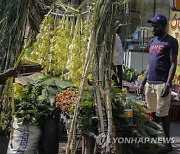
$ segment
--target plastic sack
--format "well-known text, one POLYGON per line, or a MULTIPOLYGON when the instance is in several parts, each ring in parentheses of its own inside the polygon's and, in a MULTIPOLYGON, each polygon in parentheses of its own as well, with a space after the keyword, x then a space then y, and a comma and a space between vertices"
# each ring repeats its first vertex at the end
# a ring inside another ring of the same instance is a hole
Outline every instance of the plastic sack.
POLYGON ((8 154, 34 154, 36 150, 40 139, 41 133, 40 127, 35 125, 23 125, 20 123, 18 123, 16 118, 14 119, 13 128, 13 133, 11 138, 9 142, 7 153, 8 154))

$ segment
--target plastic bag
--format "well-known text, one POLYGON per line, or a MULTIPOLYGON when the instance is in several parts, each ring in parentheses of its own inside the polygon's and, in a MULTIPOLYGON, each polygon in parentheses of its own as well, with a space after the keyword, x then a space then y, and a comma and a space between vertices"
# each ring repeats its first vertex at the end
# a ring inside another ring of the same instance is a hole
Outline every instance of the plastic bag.
POLYGON ((13 128, 13 133, 11 138, 9 142, 7 153, 8 154, 34 154, 36 150, 40 139, 41 133, 40 127, 35 125, 23 125, 20 123, 18 123, 16 118, 14 119, 13 128))

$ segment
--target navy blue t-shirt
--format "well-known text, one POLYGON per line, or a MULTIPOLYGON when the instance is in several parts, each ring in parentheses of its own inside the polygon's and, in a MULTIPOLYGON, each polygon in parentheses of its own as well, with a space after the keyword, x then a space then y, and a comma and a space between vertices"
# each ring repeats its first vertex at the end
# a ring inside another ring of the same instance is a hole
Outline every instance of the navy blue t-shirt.
POLYGON ((147 77, 147 82, 150 83, 154 84, 158 83, 162 83, 167 81, 168 75, 171 65, 170 59, 170 55, 177 55, 178 53, 178 43, 176 39, 171 36, 167 34, 162 40, 158 40, 157 37, 152 38, 149 44, 149 69, 147 77))

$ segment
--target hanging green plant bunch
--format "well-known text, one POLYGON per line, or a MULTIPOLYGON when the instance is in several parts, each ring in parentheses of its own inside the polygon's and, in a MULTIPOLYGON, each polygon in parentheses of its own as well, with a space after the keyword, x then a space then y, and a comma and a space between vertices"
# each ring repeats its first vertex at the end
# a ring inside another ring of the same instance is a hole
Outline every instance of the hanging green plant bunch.
POLYGON ((45 17, 41 25, 40 26, 40 33, 36 36, 37 40, 34 45, 34 49, 31 55, 32 55, 31 58, 39 63, 43 68, 47 69, 46 66, 48 61, 46 61, 49 54, 50 46, 50 41, 52 36, 51 34, 53 30, 53 19, 51 15, 50 15, 46 17, 45 17))
POLYGON ((74 85, 79 86, 80 82, 82 78, 83 68, 85 60, 85 55, 87 50, 88 40, 90 34, 89 32, 90 26, 89 28, 90 22, 91 21, 87 20, 83 21, 81 15, 78 15, 75 27, 75 31, 74 32, 72 41, 70 47, 69 45, 70 53, 70 54, 68 59, 67 68, 69 72, 68 73, 69 78, 73 81, 74 85))
POLYGON ((43 72, 46 74, 59 75, 63 74, 63 72, 66 68, 66 65, 69 54, 69 46, 71 42, 70 30, 69 25, 69 19, 64 16, 61 20, 57 17, 52 16, 54 15, 49 14, 49 15, 45 17, 41 26, 40 27, 40 32, 37 36, 37 40, 35 44, 34 45, 34 49, 31 55, 32 55, 32 59, 40 63, 43 68, 43 72))
POLYGON ((89 31, 89 20, 83 21, 82 17, 80 14, 71 18, 64 14, 62 18, 50 14, 45 17, 41 26, 40 27, 40 32, 37 36, 37 40, 33 47, 33 51, 31 54, 31 58, 35 61, 39 63, 43 68, 43 73, 48 74, 55 75, 72 80, 75 86, 79 86, 82 76, 83 66, 85 59, 85 54, 87 50, 88 39, 90 34, 89 31), (65 77, 64 72, 69 72, 65 77))

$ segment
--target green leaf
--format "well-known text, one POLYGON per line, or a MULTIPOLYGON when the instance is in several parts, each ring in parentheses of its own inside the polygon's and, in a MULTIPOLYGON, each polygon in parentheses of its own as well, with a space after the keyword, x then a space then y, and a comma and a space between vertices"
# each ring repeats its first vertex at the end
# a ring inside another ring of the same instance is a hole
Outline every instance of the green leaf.
POLYGON ((161 133, 161 131, 156 130, 151 127, 150 127, 146 125, 144 125, 144 128, 146 132, 149 136, 154 136, 161 133))
POLYGON ((63 89, 65 89, 69 87, 73 87, 73 86, 72 82, 68 81, 62 81, 62 80, 58 78, 54 78, 55 82, 55 84, 59 87, 63 89))
POLYGON ((41 84, 45 86, 55 85, 55 81, 54 78, 49 78, 45 80, 41 83, 41 84))
POLYGON ((50 85, 51 86, 47 86, 48 96, 57 96, 55 95, 59 93, 63 90, 62 89, 56 86, 50 85))
POLYGON ((46 78, 44 75, 40 74, 36 75, 32 75, 28 77, 28 82, 33 85, 35 85, 39 83, 40 81, 41 80, 46 78))

